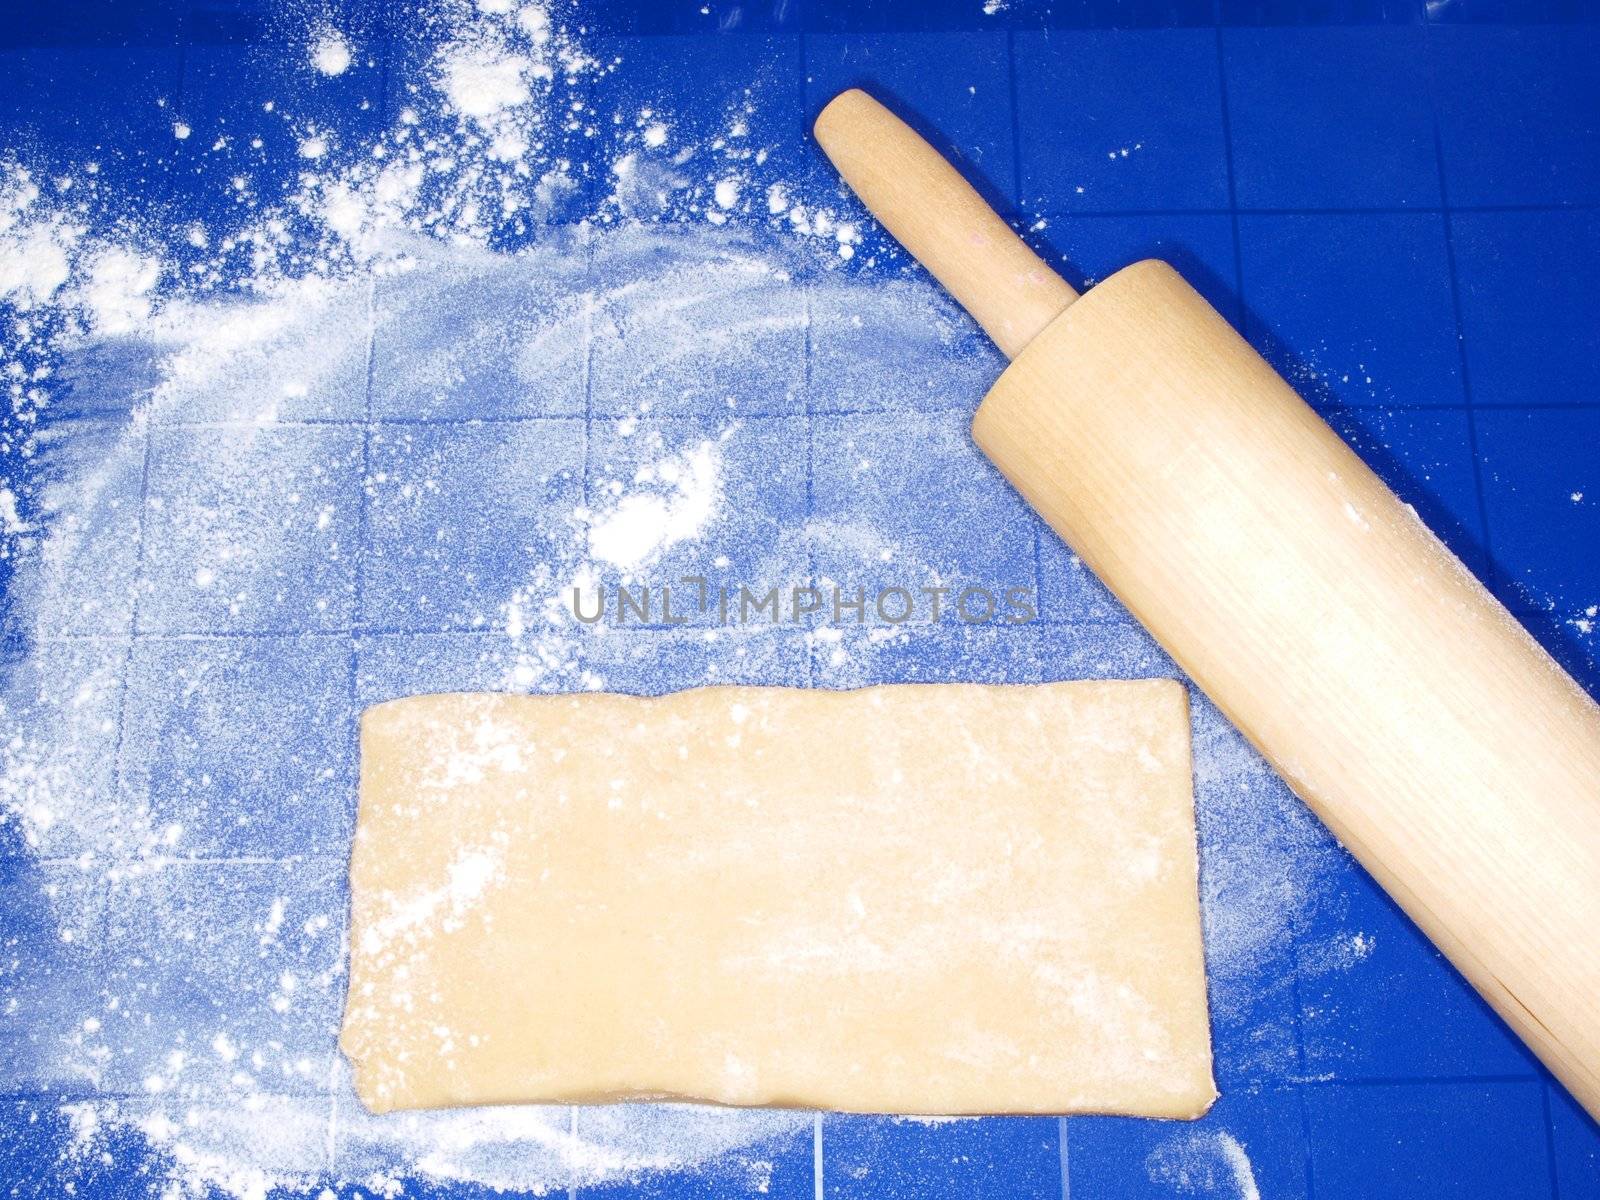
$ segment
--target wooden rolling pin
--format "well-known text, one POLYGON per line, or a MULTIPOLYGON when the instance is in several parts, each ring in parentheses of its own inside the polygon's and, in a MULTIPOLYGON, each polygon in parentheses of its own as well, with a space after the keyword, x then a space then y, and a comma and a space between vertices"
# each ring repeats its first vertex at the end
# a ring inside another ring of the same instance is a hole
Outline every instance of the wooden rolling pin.
POLYGON ((981 403, 973 436, 1006 476, 1232 720, 1592 1115, 1600 1116, 1600 710, 1501 605, 1251 347, 1165 263, 1147 260, 1121 270, 1079 299, 918 135, 869 96, 853 89, 832 100, 814 125, 820 144, 864 202, 1015 360, 981 403))

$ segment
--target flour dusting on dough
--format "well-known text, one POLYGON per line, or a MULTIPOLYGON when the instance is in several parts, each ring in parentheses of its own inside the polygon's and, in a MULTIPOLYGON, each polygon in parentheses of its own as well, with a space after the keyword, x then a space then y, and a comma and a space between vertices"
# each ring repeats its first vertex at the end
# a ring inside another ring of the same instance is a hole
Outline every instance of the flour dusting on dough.
POLYGON ((503 850, 488 849, 461 852, 447 867, 447 880, 442 886, 414 894, 387 897, 387 912, 364 932, 361 942, 363 952, 375 955, 383 953, 397 938, 416 939, 437 930, 447 932, 457 927, 467 912, 480 903, 502 872, 503 850))

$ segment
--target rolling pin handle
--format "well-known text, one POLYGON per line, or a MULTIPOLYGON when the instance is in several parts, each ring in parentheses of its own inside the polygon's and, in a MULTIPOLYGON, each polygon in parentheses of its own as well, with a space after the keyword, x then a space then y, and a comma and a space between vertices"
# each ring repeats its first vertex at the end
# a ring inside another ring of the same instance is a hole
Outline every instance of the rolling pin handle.
POLYGON ((820 113, 813 128, 817 140, 849 185, 890 233, 961 303, 1005 354, 1012 359, 1077 298, 1077 293, 1015 234, 978 193, 932 146, 887 108, 857 88, 836 96, 820 113))

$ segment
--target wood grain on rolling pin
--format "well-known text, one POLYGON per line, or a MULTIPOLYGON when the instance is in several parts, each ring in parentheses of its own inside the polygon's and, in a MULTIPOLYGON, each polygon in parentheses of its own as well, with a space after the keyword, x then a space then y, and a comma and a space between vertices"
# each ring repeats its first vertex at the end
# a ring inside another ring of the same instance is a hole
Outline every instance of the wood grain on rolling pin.
MULTIPOLYGON (((977 411, 973 435, 1002 471, 1250 739, 1590 1112, 1600 1117, 1600 710, 1422 523, 1229 325, 1165 264, 1145 261, 1116 274, 1068 306, 1022 350, 977 411)), ((916 226, 906 243, 934 246, 934 272, 964 269, 937 193, 897 198, 897 217, 916 226)), ((817 122, 825 147, 915 135, 866 97, 817 122)), ((990 272, 963 276, 957 295, 977 293, 985 327, 1006 326, 1005 297, 990 272)), ((869 207, 893 180, 867 178, 869 207)))

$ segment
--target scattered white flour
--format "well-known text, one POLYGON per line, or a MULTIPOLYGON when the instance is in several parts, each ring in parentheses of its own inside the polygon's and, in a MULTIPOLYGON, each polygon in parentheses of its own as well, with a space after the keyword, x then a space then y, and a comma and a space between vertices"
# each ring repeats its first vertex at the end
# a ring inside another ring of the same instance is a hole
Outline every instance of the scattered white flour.
POLYGON ((1362 931, 1342 932, 1335 936, 1302 947, 1300 953, 1301 968, 1306 975, 1311 977, 1349 970, 1370 957, 1377 945, 1375 937, 1362 931))
POLYGON ((527 58, 495 46, 452 46, 441 52, 440 65, 444 92, 456 109, 467 116, 480 120, 527 102, 531 97, 528 80, 533 66, 527 58))
MULTIPOLYGON (((1346 856, 1325 829, 1208 700, 1194 696, 1194 746, 1203 920, 1214 1022, 1234 1049, 1233 1069, 1279 1073, 1296 1068, 1298 1055, 1293 1029, 1286 1019, 1297 965, 1296 942, 1327 891, 1329 880, 1345 868, 1346 856)), ((1353 966, 1360 958, 1350 956, 1343 965, 1353 966)))
POLYGON ((325 27, 315 32, 310 49, 310 59, 314 68, 323 75, 332 77, 344 74, 352 65, 352 50, 350 44, 337 29, 325 27))
POLYGON ((29 171, 13 164, 0 164, 0 285, 0 298, 25 311, 52 299, 71 275, 71 256, 83 233, 82 228, 40 203, 40 191, 29 171))
MULTIPOLYGON (((631 483, 646 486, 652 490, 630 490, 608 511, 597 516, 589 532, 589 548, 592 558, 628 573, 646 565, 672 546, 697 538, 713 518, 719 501, 720 443, 706 440, 681 455, 675 455, 639 469, 631 483)), ((618 481, 615 489, 621 494, 624 486, 618 481)))
POLYGON ((0 487, 0 531, 8 535, 16 535, 30 532, 33 527, 21 519, 17 510, 15 493, 8 487, 0 487))
POLYGON ((152 293, 161 273, 161 265, 156 259, 118 247, 109 247, 92 254, 86 262, 87 278, 74 298, 86 309, 95 332, 108 337, 128 333, 151 313, 152 293))
POLYGON ((1207 1132, 1195 1131, 1179 1134, 1161 1143, 1146 1159, 1145 1168, 1151 1182, 1171 1189, 1174 1194, 1224 1197, 1228 1200, 1261 1200, 1261 1194, 1246 1149, 1233 1135, 1225 1131, 1207 1132))

